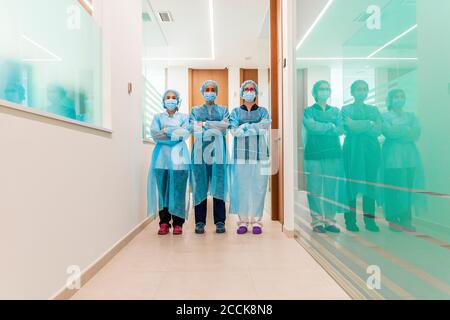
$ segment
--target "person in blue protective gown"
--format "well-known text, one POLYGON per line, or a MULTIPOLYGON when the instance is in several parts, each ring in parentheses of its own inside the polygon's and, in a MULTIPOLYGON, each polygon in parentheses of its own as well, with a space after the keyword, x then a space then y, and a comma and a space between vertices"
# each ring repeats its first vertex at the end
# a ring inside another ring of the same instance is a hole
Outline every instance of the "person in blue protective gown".
POLYGON ((303 116, 303 124, 306 134, 306 142, 304 156, 304 161, 306 180, 306 184, 313 231, 319 233, 339 233, 340 229, 336 225, 335 215, 339 210, 338 206, 342 200, 341 196, 345 185, 341 188, 343 175, 342 156, 340 137, 343 133, 342 123, 340 121, 340 110, 327 104, 331 94, 331 89, 330 84, 326 81, 319 81, 313 85, 312 95, 317 103, 305 109, 303 116))
POLYGON ((243 105, 233 110, 230 118, 231 128, 231 132, 233 136, 233 150, 232 163, 230 166, 230 213, 239 215, 237 234, 246 234, 250 225, 254 234, 262 234, 262 224, 261 220, 263 216, 265 200, 270 172, 268 139, 269 131, 271 124, 271 119, 267 109, 256 104, 258 93, 258 85, 253 81, 245 81, 242 86, 240 93, 244 101, 243 105))
POLYGON ((400 89, 394 89, 389 92, 387 100, 387 105, 388 111, 382 115, 383 120, 382 127, 382 132, 385 137, 383 145, 383 172, 385 188, 384 191, 384 208, 386 220, 389 222, 390 230, 397 231, 404 229, 415 231, 415 227, 412 224, 412 211, 415 206, 417 211, 421 204, 421 195, 412 191, 423 188, 423 170, 421 158, 416 143, 421 134, 421 129, 417 118, 413 113, 404 111, 406 103, 406 96, 404 91, 400 89))
POLYGON ((378 138, 381 134, 381 115, 377 107, 365 104, 368 97, 369 89, 368 83, 362 80, 358 80, 353 83, 351 87, 351 93, 354 98, 354 103, 343 107, 341 113, 342 121, 345 134, 345 139, 343 149, 343 155, 344 165, 347 181, 347 189, 349 201, 348 205, 348 209, 345 214, 345 222, 348 231, 355 232, 359 231, 356 220, 356 212, 357 196, 362 194, 363 200, 363 209, 365 226, 368 231, 375 232, 380 232, 375 220, 376 201, 378 176, 381 163, 381 148, 378 138))
POLYGON ((181 235, 183 230, 183 225, 188 216, 189 206, 189 187, 188 183, 190 174, 190 155, 185 141, 189 136, 191 132, 188 115, 179 113, 178 110, 180 103, 180 96, 178 92, 174 90, 168 90, 163 97, 164 112, 155 116, 151 126, 151 135, 156 144, 154 149, 151 163, 151 167, 149 171, 147 192, 148 198, 148 215, 155 215, 159 213, 160 223, 159 235, 165 235, 169 233, 172 226, 174 235, 181 235))
POLYGON ((202 235, 205 231, 207 212, 207 200, 209 193, 213 198, 214 221, 217 233, 225 233, 226 210, 225 203, 228 193, 227 165, 228 165, 226 142, 226 136, 229 126, 229 113, 226 107, 220 106, 215 103, 217 97, 219 93, 218 84, 212 80, 208 80, 202 85, 201 92, 205 100, 205 104, 193 108, 190 117, 190 124, 192 125, 194 133, 194 141, 192 153, 192 176, 193 198, 195 209, 195 217, 196 223, 195 232, 202 235))

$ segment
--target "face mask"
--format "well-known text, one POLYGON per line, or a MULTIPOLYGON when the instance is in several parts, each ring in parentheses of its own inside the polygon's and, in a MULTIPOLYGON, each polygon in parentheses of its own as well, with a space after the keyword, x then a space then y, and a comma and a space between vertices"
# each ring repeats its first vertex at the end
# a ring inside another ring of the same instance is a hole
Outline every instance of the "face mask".
POLYGON ((400 109, 404 107, 406 103, 406 100, 402 98, 398 99, 393 100, 392 105, 392 107, 396 109, 400 109))
POLYGON ((244 92, 243 99, 244 97, 244 100, 248 103, 255 101, 256 97, 256 93, 254 92, 248 91, 250 92, 244 92))
POLYGON ((354 95, 355 100, 358 101, 365 101, 367 99, 368 95, 366 92, 355 92, 354 95))
POLYGON ((178 101, 175 99, 169 99, 165 101, 165 106, 168 110, 172 111, 178 108, 178 101))
POLYGON ((217 96, 218 95, 214 92, 206 92, 205 94, 204 92, 204 97, 207 102, 210 103, 214 102, 216 100, 217 96))
POLYGON ((327 102, 331 95, 331 91, 329 90, 319 90, 318 93, 317 98, 318 102, 327 102))

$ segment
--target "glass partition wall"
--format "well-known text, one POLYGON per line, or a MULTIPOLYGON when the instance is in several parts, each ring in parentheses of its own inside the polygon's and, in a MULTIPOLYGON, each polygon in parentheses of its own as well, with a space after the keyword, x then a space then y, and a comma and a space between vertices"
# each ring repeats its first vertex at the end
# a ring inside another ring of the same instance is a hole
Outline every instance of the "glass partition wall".
POLYGON ((296 30, 298 34, 296 53, 296 95, 295 99, 296 157, 295 224, 296 238, 315 255, 322 264, 333 271, 337 279, 354 297, 374 299, 450 299, 450 39, 447 35, 450 31, 450 0, 325 0, 314 2, 307 0, 296 0, 296 30), (316 12, 314 17, 306 16, 305 12, 316 12))
POLYGON ((100 29, 95 23, 93 18, 77 0, 0 0, 0 62, 0 104, 15 105, 40 111, 70 119, 89 123, 98 126, 102 126, 101 87, 101 56, 102 50, 100 29))

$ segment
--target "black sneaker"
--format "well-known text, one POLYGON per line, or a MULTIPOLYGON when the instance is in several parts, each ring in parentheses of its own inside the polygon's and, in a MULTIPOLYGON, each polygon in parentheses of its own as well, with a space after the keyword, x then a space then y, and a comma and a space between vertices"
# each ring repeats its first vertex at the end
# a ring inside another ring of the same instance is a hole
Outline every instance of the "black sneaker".
POLYGON ((216 224, 216 233, 218 234, 222 234, 226 232, 225 224, 222 222, 220 222, 216 224))
POLYGON ((195 231, 196 234, 204 234, 205 232, 205 224, 201 222, 200 222, 196 224, 195 231))
POLYGON ((324 229, 328 232, 337 234, 341 232, 341 230, 337 227, 335 225, 331 225, 329 226, 328 226, 324 229))
POLYGON ((321 226, 317 226, 313 227, 313 231, 317 233, 323 234, 326 233, 326 229, 323 226, 319 225, 321 226))

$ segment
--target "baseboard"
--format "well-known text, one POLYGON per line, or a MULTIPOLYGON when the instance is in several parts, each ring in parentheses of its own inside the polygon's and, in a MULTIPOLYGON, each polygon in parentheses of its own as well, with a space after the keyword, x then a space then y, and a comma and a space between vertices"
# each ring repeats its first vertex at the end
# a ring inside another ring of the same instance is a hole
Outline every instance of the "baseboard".
POLYGON ((295 238, 295 234, 294 230, 290 230, 286 228, 283 225, 283 232, 288 238, 293 239, 295 238))
MULTIPOLYGON (((81 275, 81 288, 90 280, 119 252, 132 240, 154 220, 154 216, 149 218, 147 218, 115 244, 108 250, 98 259, 83 271, 81 275)), ((80 289, 70 289, 65 286, 49 300, 68 300, 76 294, 80 289)))

